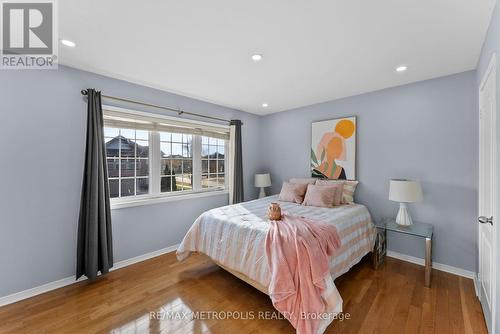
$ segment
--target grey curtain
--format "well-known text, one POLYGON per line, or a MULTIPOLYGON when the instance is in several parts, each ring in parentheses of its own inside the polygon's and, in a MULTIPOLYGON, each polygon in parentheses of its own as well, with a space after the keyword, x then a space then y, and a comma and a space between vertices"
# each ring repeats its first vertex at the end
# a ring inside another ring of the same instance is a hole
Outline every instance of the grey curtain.
POLYGON ((84 275, 91 279, 95 279, 99 272, 105 275, 113 265, 112 236, 110 206, 104 137, 103 128, 103 116, 101 100, 101 93, 91 89, 87 89, 88 105, 86 144, 83 180, 78 228, 77 247, 77 256, 76 279, 84 275))
POLYGON ((234 146, 235 144, 234 153, 234 171, 233 175, 234 179, 233 190, 233 204, 239 203, 244 201, 243 176, 242 148, 241 130, 242 124, 241 120, 231 120, 231 126, 235 126, 235 133, 234 146))

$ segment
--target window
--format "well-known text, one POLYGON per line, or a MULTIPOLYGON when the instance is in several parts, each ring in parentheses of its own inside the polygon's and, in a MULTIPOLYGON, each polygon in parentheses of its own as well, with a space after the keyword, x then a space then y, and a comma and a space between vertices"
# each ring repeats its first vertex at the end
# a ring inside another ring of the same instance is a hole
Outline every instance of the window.
POLYGON ((111 198, 141 195, 149 193, 149 135, 148 131, 144 131, 129 129, 105 128, 104 134, 105 136, 109 185, 111 198))
POLYGON ((148 199, 146 198, 226 189, 226 172, 229 131, 228 127, 199 122, 191 122, 136 112, 135 113, 115 111, 119 108, 104 111, 104 134, 105 138, 110 196, 114 201, 120 200, 148 199))
POLYGON ((161 177, 160 186, 160 192, 165 193, 179 191, 193 191, 193 176, 192 135, 166 132, 160 132, 161 162, 161 169, 160 173, 161 177))
POLYGON ((225 141, 220 139, 212 138, 203 136, 202 139, 202 188, 211 188, 224 187, 225 183, 225 141))

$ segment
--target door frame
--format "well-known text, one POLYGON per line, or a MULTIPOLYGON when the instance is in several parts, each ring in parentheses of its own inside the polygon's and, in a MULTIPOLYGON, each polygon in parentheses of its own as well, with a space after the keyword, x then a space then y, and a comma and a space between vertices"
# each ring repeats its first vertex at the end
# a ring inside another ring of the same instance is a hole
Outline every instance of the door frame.
MULTIPOLYGON (((495 159, 491 159, 491 167, 494 172, 492 177, 494 200, 493 202, 492 213, 494 220, 492 228, 493 251, 491 264, 492 268, 491 273, 492 277, 491 302, 491 324, 490 333, 495 333, 495 327, 496 323, 495 319, 496 309, 496 289, 497 239, 496 226, 500 221, 497 215, 498 211, 497 182, 497 158, 498 158, 496 141, 497 137, 496 125, 497 115, 497 103, 496 99, 497 81, 496 53, 493 53, 489 64, 481 80, 479 87, 478 93, 479 111, 478 116, 479 120, 478 129, 478 144, 479 148, 478 155, 478 182, 478 216, 481 215, 480 211, 480 203, 481 194, 479 190, 479 185, 481 181, 481 139, 481 108, 482 104, 481 93, 490 75, 494 74, 494 84, 493 91, 495 103, 492 115, 492 121, 490 125, 491 134, 493 139, 492 141, 494 156, 495 159)), ((481 300, 482 294, 482 285, 479 276, 481 256, 481 248, 480 244, 481 236, 479 229, 480 225, 476 220, 478 235, 477 234, 478 250, 478 260, 477 289, 478 298, 481 300)))

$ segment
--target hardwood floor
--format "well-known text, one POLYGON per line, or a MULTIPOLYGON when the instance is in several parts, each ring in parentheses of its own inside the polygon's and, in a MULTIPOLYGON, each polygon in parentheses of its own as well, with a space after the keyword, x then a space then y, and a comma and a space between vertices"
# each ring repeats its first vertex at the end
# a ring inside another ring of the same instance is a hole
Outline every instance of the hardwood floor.
MULTIPOLYGON (((171 253, 112 272, 94 282, 82 282, 0 308, 0 333, 219 333, 294 333, 292 326, 284 319, 274 319, 277 315, 268 296, 262 293, 214 265, 204 256, 196 255, 179 264, 171 253), (196 320, 184 318, 181 312, 198 312, 200 318, 196 320), (233 317, 245 317, 248 319, 218 319, 228 310, 233 317), (250 319, 252 314, 256 318, 267 315, 267 319, 250 319), (166 318, 177 314, 177 319, 166 318)), ((326 333, 434 333, 438 334, 455 333, 487 333, 480 305, 475 294, 472 280, 434 270, 431 288, 424 288, 423 267, 389 258, 379 270, 373 271, 367 258, 335 282, 344 300, 344 313, 350 315, 350 319, 335 320, 326 333)))

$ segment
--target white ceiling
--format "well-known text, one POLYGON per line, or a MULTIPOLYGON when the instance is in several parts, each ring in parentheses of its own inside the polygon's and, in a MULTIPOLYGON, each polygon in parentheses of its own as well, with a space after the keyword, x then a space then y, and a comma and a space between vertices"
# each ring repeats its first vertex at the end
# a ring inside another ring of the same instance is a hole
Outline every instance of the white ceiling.
POLYGON ((60 16, 60 37, 78 43, 75 49, 60 46, 60 59, 63 64, 258 114, 266 114, 473 69, 476 65, 493 7, 493 0, 301 0, 260 0, 246 1, 224 0, 201 1, 185 0, 106 0, 59 0, 60 16), (250 59, 253 53, 260 53, 265 57, 257 64, 250 59), (408 72, 396 73, 395 68, 403 64, 408 65, 408 72), (269 104, 268 108, 261 108, 264 102, 269 104))

